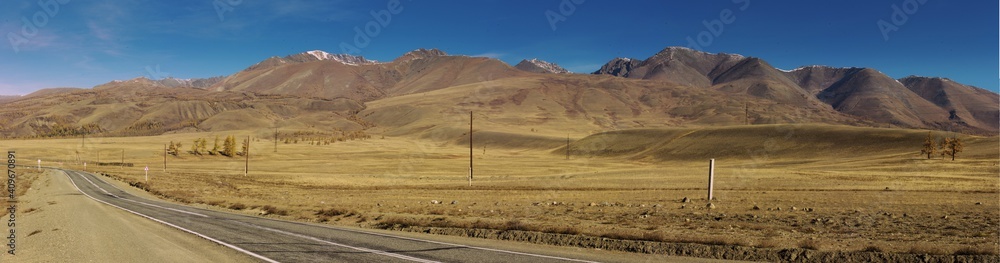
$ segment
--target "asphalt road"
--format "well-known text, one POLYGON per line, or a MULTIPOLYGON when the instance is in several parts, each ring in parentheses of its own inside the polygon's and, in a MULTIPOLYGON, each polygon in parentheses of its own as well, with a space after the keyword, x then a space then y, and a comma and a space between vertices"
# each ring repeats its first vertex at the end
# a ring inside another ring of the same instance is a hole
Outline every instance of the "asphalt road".
POLYGON ((320 225, 255 217, 196 208, 136 197, 106 182, 93 174, 70 170, 62 170, 82 193, 95 200, 201 237, 257 258, 264 262, 481 262, 588 262, 592 261, 448 243, 320 225))

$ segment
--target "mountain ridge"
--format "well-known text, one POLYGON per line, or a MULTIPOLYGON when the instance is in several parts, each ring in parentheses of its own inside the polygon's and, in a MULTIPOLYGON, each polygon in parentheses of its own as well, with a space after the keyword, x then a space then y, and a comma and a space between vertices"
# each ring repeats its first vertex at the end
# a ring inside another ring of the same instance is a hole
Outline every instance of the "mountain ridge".
POLYGON ((1000 129, 1000 107, 996 93, 944 79, 912 76, 896 80, 874 69, 808 66, 780 71, 761 58, 725 53, 714 54, 685 48, 669 47, 646 59, 614 58, 592 74, 551 74, 558 65, 540 60, 521 60, 529 64, 520 68, 492 58, 449 55, 438 49, 416 49, 385 63, 351 55, 332 54, 317 50, 265 59, 230 76, 205 79, 136 79, 109 82, 90 89, 49 89, 23 96, 0 100, 6 107, 0 110, 0 136, 49 136, 69 131, 115 135, 147 135, 168 132, 262 129, 272 124, 305 132, 322 133, 329 129, 364 130, 378 126, 383 133, 427 137, 448 141, 465 129, 456 125, 469 110, 494 117, 478 122, 498 132, 517 134, 529 130, 551 138, 569 130, 581 134, 623 129, 761 124, 806 123, 950 130, 969 133, 995 135, 1000 129), (527 66, 542 68, 540 72, 525 71, 527 66))

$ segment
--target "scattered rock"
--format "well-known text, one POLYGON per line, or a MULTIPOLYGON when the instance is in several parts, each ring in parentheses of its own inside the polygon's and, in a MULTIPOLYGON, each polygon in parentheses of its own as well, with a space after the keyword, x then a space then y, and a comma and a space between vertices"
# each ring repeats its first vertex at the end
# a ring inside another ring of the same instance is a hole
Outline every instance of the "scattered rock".
POLYGON ((980 202, 976 202, 975 205, 981 205, 984 203, 980 202))
POLYGON ((435 200, 431 200, 430 203, 433 204, 441 204, 441 201, 435 200))
POLYGON ((808 212, 814 212, 814 209, 812 208, 806 208, 805 211, 808 212))
POLYGON ((708 205, 706 205, 706 208, 710 209, 714 209, 717 207, 713 204, 715 203, 708 203, 708 205))
POLYGON ((756 205, 755 204, 752 208, 752 210, 760 210, 760 207, 756 205))
POLYGON ((458 204, 458 201, 457 200, 453 200, 452 202, 451 200, 451 204, 454 205, 458 204))
POLYGON ((686 203, 690 202, 690 199, 688 197, 684 197, 681 201, 682 203, 686 203))
POLYGON ((689 219, 685 219, 685 222, 691 222, 691 220, 689 219))
POLYGON ((587 206, 591 206, 591 207, 599 205, 596 203, 592 202, 587 206))
POLYGON ((686 205, 683 205, 679 208, 681 209, 685 209, 686 207, 686 205))
POLYGON ((790 211, 797 211, 797 208, 793 206, 791 208, 790 206, 790 211))
POLYGON ((948 219, 949 218, 948 215, 945 215, 941 218, 944 219, 948 219))
POLYGON ((782 208, 778 207, 774 210, 779 211, 781 211, 781 209, 782 208))

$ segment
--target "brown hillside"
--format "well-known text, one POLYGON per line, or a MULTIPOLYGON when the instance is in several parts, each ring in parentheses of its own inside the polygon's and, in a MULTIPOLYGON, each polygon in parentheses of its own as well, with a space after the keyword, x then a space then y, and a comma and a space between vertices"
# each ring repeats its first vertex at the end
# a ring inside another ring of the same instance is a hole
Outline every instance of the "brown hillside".
MULTIPOLYGON (((617 157, 654 161, 675 160, 707 160, 713 158, 722 160, 745 161, 749 160, 758 161, 763 165, 773 161, 794 159, 811 162, 822 162, 832 156, 849 156, 859 154, 871 157, 893 155, 919 157, 921 144, 927 135, 927 130, 891 129, 809 124, 811 125, 772 125, 666 129, 647 129, 615 131, 595 134, 571 143, 571 154, 579 156, 594 156, 617 157)), ((1000 158, 998 137, 986 137, 959 135, 964 141, 966 151, 959 154, 959 158, 1000 158)), ((935 131, 934 135, 940 138, 957 134, 935 131)), ((553 154, 564 154, 565 148, 560 147, 552 151, 553 154)))
POLYGON ((913 77, 912 76, 899 80, 903 85, 921 97, 933 103, 942 109, 948 112, 948 117, 951 122, 964 126, 979 127, 988 127, 995 130, 1000 129, 1000 95, 986 90, 957 83, 947 79, 939 78, 913 77))
POLYGON ((282 96, 229 92, 215 92, 192 88, 166 88, 159 86, 151 86, 145 78, 127 81, 111 83, 88 90, 79 90, 62 92, 51 95, 30 97, 8 103, 0 111, 0 134, 6 137, 62 137, 89 134, 105 136, 124 136, 153 135, 179 131, 190 132, 199 131, 248 130, 268 129, 277 126, 283 129, 330 133, 337 129, 348 130, 360 130, 363 126, 348 118, 354 113, 364 108, 363 104, 347 99, 323 100, 282 96))

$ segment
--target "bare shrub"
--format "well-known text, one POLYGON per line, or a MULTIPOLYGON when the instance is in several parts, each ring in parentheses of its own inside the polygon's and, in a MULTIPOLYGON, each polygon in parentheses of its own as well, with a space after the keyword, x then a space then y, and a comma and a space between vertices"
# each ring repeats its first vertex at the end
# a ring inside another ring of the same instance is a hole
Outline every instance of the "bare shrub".
POLYGON ((870 245, 861 250, 863 252, 872 252, 881 253, 886 251, 879 246, 875 245, 870 245))
POLYGON ((986 247, 965 246, 954 251, 953 255, 997 255, 997 251, 986 247))
POLYGON ((780 241, 772 238, 767 238, 769 239, 764 239, 757 242, 756 247, 761 248, 777 248, 781 246, 781 245, 780 241))
POLYGON ((337 208, 330 208, 326 209, 321 209, 316 212, 315 215, 320 216, 332 217, 336 216, 345 215, 350 216, 356 214, 353 210, 337 208))
POLYGON ((802 241, 798 244, 800 248, 814 250, 819 250, 822 248, 822 244, 819 240, 815 239, 807 239, 802 241))
POLYGON ((280 215, 284 216, 288 214, 288 211, 283 209, 279 209, 279 208, 269 205, 264 205, 264 206, 260 208, 267 214, 271 214, 280 215))
POLYGON ((921 243, 922 244, 917 244, 912 246, 908 252, 911 254, 921 254, 942 255, 951 254, 943 248, 939 246, 930 245, 921 243))
POLYGON ((576 228, 571 226, 551 226, 551 227, 544 228, 542 232, 560 234, 572 235, 576 235, 580 234, 580 230, 576 228))
POLYGON ((246 208, 246 207, 244 204, 240 203, 233 203, 228 206, 229 209, 234 210, 242 210, 246 208))
POLYGON ((526 231, 530 231, 530 226, 525 223, 517 219, 511 219, 504 223, 504 224, 501 230, 513 230, 526 231))

